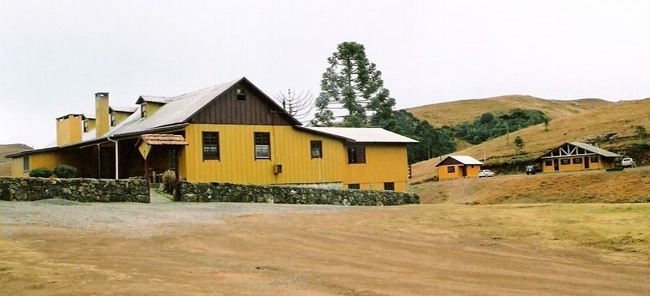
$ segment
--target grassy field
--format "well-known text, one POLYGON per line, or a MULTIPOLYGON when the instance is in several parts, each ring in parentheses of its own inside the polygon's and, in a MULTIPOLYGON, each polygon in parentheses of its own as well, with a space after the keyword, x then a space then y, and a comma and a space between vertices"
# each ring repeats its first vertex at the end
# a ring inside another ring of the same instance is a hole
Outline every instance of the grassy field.
POLYGON ((488 241, 512 242, 528 244, 535 244, 533 248, 548 249, 569 249, 582 248, 589 249, 605 260, 611 262, 634 262, 650 264, 650 203, 642 204, 532 204, 528 205, 518 204, 478 206, 445 204, 433 205, 424 205, 419 209, 417 215, 410 215, 385 222, 385 227, 422 230, 440 228, 469 235, 477 235, 488 241))

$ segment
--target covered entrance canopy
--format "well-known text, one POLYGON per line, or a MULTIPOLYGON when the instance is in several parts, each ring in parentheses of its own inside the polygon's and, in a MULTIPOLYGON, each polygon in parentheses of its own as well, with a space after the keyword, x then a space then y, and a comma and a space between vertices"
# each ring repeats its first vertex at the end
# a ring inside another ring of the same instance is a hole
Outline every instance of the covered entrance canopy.
POLYGON ((148 187, 150 187, 149 180, 150 182, 150 168, 148 162, 148 156, 153 149, 163 148, 171 152, 172 158, 174 162, 173 167, 174 167, 176 184, 174 185, 175 191, 174 189, 175 197, 179 193, 177 186, 179 179, 178 164, 179 154, 183 147, 188 145, 187 141, 182 135, 170 134, 143 134, 136 144, 137 147, 144 159, 145 175, 148 187))

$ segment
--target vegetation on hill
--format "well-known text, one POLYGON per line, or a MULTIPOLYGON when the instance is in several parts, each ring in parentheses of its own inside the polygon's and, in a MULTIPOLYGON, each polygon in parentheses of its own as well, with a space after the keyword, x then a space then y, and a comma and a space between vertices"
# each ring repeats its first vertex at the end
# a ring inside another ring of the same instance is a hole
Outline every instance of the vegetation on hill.
POLYGON ((541 123, 548 123, 549 119, 543 112, 536 110, 513 109, 504 114, 494 114, 490 112, 483 113, 480 117, 471 122, 465 122, 457 126, 452 128, 455 132, 456 136, 472 144, 479 144, 489 139, 495 138, 523 128, 541 123))
MULTIPOLYGON (((597 100, 579 104, 582 111, 577 110, 575 105, 565 104, 571 111, 566 113, 558 109, 547 113, 548 109, 537 109, 548 115, 551 119, 547 125, 541 123, 501 136, 489 140, 477 145, 472 145, 453 153, 461 155, 468 155, 484 161, 488 167, 497 168, 497 173, 504 173, 501 168, 508 165, 512 169, 523 169, 523 165, 534 160, 546 152, 566 142, 581 142, 590 143, 620 154, 634 157, 638 165, 643 165, 650 162, 650 137, 641 135, 639 131, 650 129, 650 99, 602 103, 597 100), (526 144, 523 153, 518 152, 512 140, 519 136, 526 144), (563 113, 563 117, 556 117, 563 113)), ((416 183, 432 179, 437 175, 435 166, 440 160, 436 158, 413 164, 411 182, 416 183)), ((461 110, 476 110, 485 104, 479 101, 470 100, 468 101, 454 102, 453 106, 461 110)), ((549 105, 543 102, 537 102, 537 106, 561 106, 552 101, 549 105)), ((437 107, 433 110, 441 110, 437 107)))

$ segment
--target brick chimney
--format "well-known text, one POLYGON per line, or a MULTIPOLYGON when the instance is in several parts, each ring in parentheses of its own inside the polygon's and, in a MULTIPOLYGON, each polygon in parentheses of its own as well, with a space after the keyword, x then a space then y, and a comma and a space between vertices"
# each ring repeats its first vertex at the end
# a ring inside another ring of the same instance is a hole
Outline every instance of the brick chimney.
POLYGON ((108 133, 110 125, 109 110, 109 98, 107 92, 99 92, 95 94, 95 102, 96 108, 95 115, 95 119, 96 137, 98 138, 108 133))

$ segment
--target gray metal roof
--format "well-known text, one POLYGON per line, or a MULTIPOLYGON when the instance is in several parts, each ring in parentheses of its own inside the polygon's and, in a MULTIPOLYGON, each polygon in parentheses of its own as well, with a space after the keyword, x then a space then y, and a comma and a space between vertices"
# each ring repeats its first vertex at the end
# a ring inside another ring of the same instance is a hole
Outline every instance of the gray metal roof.
POLYGON ((452 155, 448 156, 435 166, 439 166, 442 163, 444 163, 446 159, 450 158, 456 160, 456 161, 465 165, 482 165, 484 164, 480 161, 470 156, 460 155, 452 155))
POLYGON ((417 143, 418 141, 412 139, 389 131, 381 128, 360 128, 338 127, 299 127, 301 129, 344 139, 352 142, 363 143, 417 143))

